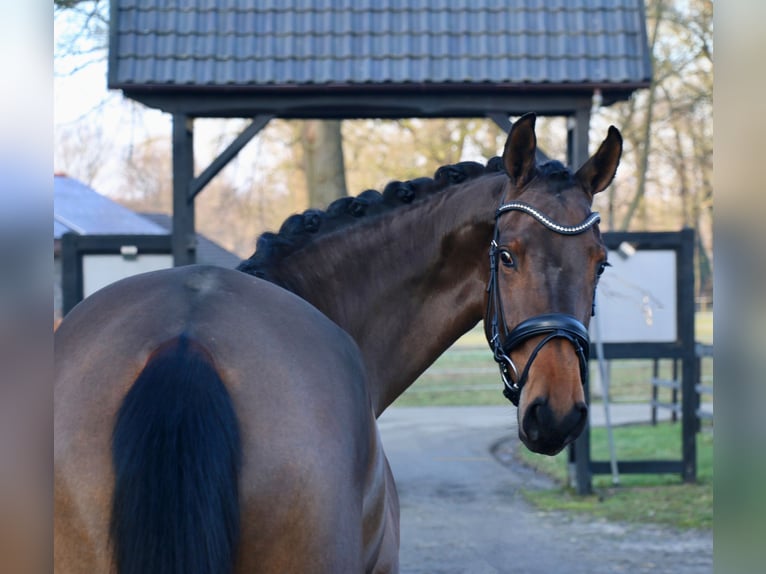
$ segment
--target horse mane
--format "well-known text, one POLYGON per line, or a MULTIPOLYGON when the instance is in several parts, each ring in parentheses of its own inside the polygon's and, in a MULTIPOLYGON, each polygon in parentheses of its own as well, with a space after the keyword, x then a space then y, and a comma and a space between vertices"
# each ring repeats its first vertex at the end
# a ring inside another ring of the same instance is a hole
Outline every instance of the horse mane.
POLYGON ((574 175, 572 171, 558 160, 549 160, 544 163, 538 165, 537 168, 539 174, 547 178, 563 181, 565 183, 572 183, 574 180, 574 175))
POLYGON ((278 282, 272 271, 281 260, 319 238, 339 229, 353 225, 361 220, 419 201, 451 186, 489 174, 504 170, 502 158, 494 156, 485 166, 477 162, 468 161, 439 167, 432 178, 423 177, 407 181, 393 181, 386 185, 382 193, 372 189, 364 191, 355 197, 342 197, 332 202, 325 211, 313 209, 289 216, 283 223, 278 232, 265 232, 257 239, 255 253, 237 266, 238 270, 272 282, 278 282))

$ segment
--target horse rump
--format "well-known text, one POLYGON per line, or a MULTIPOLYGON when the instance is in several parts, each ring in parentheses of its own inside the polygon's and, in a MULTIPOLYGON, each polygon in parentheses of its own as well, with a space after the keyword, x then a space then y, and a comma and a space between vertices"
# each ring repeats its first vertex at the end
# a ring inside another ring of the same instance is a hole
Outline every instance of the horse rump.
POLYGON ((210 356, 199 344, 184 335, 161 345, 151 356, 124 399, 117 415, 112 438, 112 460, 115 476, 110 525, 110 541, 117 574, 188 574, 199 573, 220 574, 232 572, 236 556, 240 524, 238 480, 241 466, 241 441, 237 420, 230 396, 210 356))

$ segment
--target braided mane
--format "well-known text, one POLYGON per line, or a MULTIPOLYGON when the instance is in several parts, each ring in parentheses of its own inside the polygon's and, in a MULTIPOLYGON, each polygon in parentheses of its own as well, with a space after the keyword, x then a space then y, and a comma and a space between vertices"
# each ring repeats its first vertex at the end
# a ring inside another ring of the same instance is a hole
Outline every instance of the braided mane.
POLYGON ((446 188, 483 175, 504 170, 502 158, 494 157, 484 166, 476 162, 462 162, 437 168, 433 178, 423 177, 407 181, 391 181, 381 193, 371 189, 364 191, 355 197, 342 197, 332 202, 325 211, 310 208, 302 213, 289 216, 284 222, 277 233, 265 232, 258 238, 254 254, 240 264, 236 269, 273 282, 276 280, 269 271, 285 257, 296 252, 317 238, 335 230, 352 225, 362 218, 379 214, 420 200, 446 188))

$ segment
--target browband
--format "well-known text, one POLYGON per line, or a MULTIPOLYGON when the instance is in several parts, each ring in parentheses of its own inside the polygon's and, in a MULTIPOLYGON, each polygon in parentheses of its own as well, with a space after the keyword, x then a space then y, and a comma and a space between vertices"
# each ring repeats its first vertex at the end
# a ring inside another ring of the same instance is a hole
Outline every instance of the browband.
POLYGON ((527 203, 517 201, 513 201, 502 205, 497 210, 495 216, 496 218, 509 211, 521 211, 530 215, 539 222, 549 229, 557 233, 567 235, 576 235, 584 232, 601 220, 599 212, 591 212, 583 222, 577 225, 571 226, 562 225, 554 222, 545 215, 527 203))

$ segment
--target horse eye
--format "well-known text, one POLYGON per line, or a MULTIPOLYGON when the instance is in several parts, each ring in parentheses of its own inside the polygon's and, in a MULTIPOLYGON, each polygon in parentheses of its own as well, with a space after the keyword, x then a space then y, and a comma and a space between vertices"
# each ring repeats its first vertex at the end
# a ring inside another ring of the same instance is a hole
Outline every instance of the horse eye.
POLYGON ((505 250, 501 250, 499 253, 501 262, 507 267, 515 267, 515 263, 512 255, 509 251, 505 250))
POLYGON ((611 266, 612 265, 607 262, 601 262, 598 267, 597 272, 597 276, 601 276, 603 274, 607 267, 611 266))

